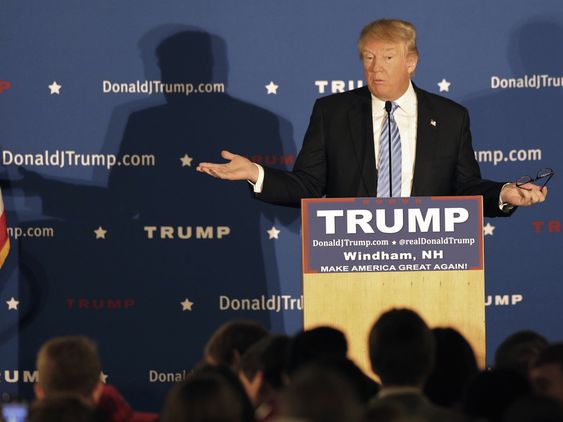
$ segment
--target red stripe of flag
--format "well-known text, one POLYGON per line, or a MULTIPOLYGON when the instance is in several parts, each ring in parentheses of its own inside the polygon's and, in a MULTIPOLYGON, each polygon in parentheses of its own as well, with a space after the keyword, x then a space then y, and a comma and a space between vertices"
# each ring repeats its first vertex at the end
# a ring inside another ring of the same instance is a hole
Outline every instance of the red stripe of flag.
POLYGON ((8 255, 10 248, 10 244, 7 231, 6 214, 4 209, 2 197, 0 191, 0 212, 1 210, 0 219, 0 267, 3 265, 8 255))

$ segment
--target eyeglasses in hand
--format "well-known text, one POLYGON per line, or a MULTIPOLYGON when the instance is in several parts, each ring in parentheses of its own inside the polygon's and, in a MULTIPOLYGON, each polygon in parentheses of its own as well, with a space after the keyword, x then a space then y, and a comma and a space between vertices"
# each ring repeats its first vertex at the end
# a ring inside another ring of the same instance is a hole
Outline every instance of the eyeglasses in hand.
POLYGON ((545 169, 540 169, 537 173, 536 177, 534 178, 528 175, 519 177, 516 181, 516 186, 523 189, 530 190, 523 187, 523 185, 540 181, 541 185, 538 183, 540 189, 546 186, 549 181, 555 173, 554 173, 553 169, 549 168, 543 168, 545 169))

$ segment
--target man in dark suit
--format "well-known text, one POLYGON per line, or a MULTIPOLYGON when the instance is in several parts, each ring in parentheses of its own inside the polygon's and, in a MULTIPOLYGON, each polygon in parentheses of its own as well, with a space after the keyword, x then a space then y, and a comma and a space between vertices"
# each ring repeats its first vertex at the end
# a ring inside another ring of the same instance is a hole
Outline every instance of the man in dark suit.
POLYGON ((392 196, 467 195, 482 195, 484 199, 484 213, 489 217, 510 215, 515 206, 529 205, 546 200, 547 189, 529 183, 521 188, 512 183, 500 183, 482 179, 473 151, 467 110, 455 102, 419 89, 411 82, 418 60, 415 27, 408 22, 384 19, 370 23, 362 31, 358 44, 364 70, 367 87, 319 99, 315 104, 303 145, 292 172, 286 172, 262 167, 227 151, 222 151, 222 157, 230 161, 224 164, 200 163, 198 171, 228 180, 247 180, 252 183, 257 197, 268 202, 298 207, 301 198, 322 197, 391 196, 388 187, 389 179, 393 180, 397 188, 392 196), (400 146, 393 165, 386 167, 389 154, 383 148, 390 133, 385 131, 388 110, 392 109, 393 125, 390 130, 400 146), (382 177, 389 172, 389 178, 382 177))

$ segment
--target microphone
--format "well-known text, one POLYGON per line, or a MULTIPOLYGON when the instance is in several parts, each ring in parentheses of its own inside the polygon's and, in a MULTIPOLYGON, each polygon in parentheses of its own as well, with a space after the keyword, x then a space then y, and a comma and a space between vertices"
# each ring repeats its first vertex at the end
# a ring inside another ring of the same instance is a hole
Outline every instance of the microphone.
POLYGON ((392 168, 391 139, 391 115, 392 105, 391 101, 385 101, 385 109, 387 113, 388 123, 388 145, 389 167, 389 197, 392 197, 392 168))

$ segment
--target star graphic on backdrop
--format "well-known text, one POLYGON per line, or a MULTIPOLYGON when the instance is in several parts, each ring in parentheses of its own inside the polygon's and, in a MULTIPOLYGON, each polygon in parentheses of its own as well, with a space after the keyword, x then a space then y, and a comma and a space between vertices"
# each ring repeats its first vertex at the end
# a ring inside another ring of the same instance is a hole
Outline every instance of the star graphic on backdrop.
POLYGON ((180 303, 182 307, 182 311, 192 311, 192 306, 195 304, 192 302, 187 298, 183 301, 181 302, 180 303))
POLYGON ((269 239, 278 239, 278 236, 280 232, 280 230, 276 229, 275 226, 271 226, 273 227, 269 230, 267 230, 268 236, 269 234, 269 239))
POLYGON ((484 236, 491 235, 492 237, 494 229, 496 228, 489 223, 487 223, 484 227, 483 225, 483 230, 484 236))
POLYGON ((107 382, 108 374, 106 374, 102 371, 100 374, 100 381, 105 384, 107 384, 107 382))
POLYGON ((271 82, 267 85, 265 85, 266 90, 267 88, 267 93, 268 95, 271 94, 277 95, 277 89, 280 87, 277 85, 272 81, 269 81, 271 82))
POLYGON ((96 239, 105 239, 105 238, 107 231, 108 230, 104 230, 100 225, 94 232, 96 235, 96 239))
POLYGON ((14 299, 16 298, 12 297, 11 298, 8 302, 7 300, 6 302, 8 306, 8 310, 18 310, 18 306, 20 302, 14 299))
POLYGON ((180 159, 182 163, 182 167, 189 166, 187 167, 191 167, 191 162, 192 164, 193 157, 191 157, 187 154, 184 155, 184 156, 180 158, 180 159))
POLYGON ((59 95, 60 94, 60 90, 62 86, 55 81, 54 80, 52 84, 48 86, 50 90, 50 94, 52 95, 55 94, 59 95))
POLYGON ((449 88, 451 84, 450 82, 446 81, 447 80, 443 78, 442 81, 438 82, 437 84, 439 87, 439 92, 449 92, 449 88))

